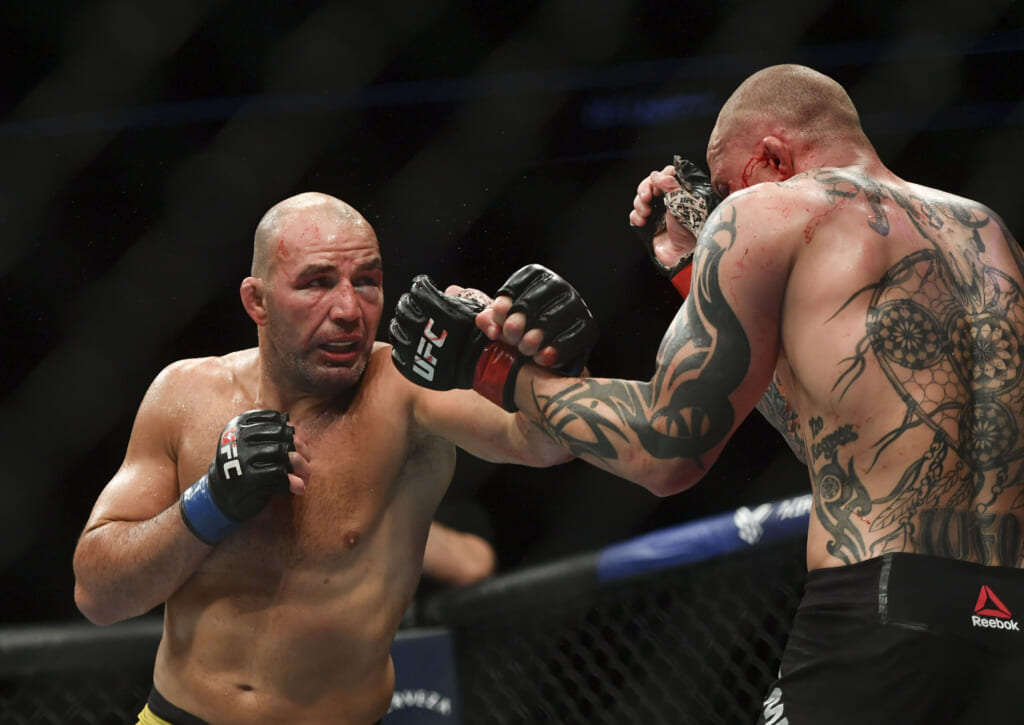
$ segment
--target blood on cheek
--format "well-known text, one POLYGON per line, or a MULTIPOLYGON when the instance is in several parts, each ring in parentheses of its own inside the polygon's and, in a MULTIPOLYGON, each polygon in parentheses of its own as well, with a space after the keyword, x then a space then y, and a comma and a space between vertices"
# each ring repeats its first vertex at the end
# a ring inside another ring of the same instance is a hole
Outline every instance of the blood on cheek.
POLYGON ((747 163, 744 169, 741 179, 743 188, 748 188, 751 184, 751 180, 758 167, 768 167, 768 161, 763 155, 758 157, 752 157, 747 163))

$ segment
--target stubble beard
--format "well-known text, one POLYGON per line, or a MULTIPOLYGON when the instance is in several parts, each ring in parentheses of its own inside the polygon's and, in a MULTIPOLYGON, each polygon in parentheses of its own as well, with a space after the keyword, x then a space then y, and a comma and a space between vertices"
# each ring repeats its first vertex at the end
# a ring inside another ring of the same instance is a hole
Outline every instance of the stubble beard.
POLYGON ((280 355, 280 350, 269 356, 266 362, 272 380, 294 391, 327 399, 342 395, 354 389, 359 383, 368 364, 368 356, 362 356, 353 366, 331 366, 318 364, 312 360, 315 350, 280 355))

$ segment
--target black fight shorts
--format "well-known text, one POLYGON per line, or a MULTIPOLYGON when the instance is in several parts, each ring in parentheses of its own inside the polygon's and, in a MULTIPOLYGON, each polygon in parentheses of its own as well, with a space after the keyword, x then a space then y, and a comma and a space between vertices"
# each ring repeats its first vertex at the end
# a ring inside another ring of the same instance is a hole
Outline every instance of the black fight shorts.
POLYGON ((897 725, 934 724, 994 725, 1024 720, 1024 570, 983 566, 944 558, 897 553, 847 566, 810 572, 782 660, 778 679, 768 690, 759 723, 767 725, 897 725))

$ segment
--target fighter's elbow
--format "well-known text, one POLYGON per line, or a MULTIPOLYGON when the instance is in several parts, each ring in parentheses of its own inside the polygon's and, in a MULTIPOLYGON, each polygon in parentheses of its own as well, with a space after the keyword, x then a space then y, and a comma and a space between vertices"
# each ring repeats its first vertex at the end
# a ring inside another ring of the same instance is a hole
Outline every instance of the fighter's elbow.
POLYGON ((548 467, 563 464, 573 460, 576 457, 564 449, 559 448, 549 450, 541 455, 539 465, 541 467, 548 467))
POLYGON ((124 619, 112 607, 104 605, 100 598, 96 597, 87 587, 76 581, 74 591, 74 600, 77 608, 91 623, 101 626, 108 626, 124 619))
POLYGON ((545 468, 562 464, 574 460, 575 456, 565 448, 561 446, 548 441, 538 441, 534 440, 526 444, 513 446, 506 453, 505 460, 523 466, 539 468, 545 468))
POLYGON ((672 496, 686 490, 694 484, 680 481, 681 480, 670 478, 659 478, 652 480, 648 480, 644 482, 645 488, 656 496, 662 498, 672 496))
POLYGON ((74 592, 74 602, 80 613, 94 625, 106 626, 126 619, 133 615, 124 611, 125 601, 119 597, 112 596, 107 589, 99 583, 94 573, 83 556, 77 551, 72 567, 75 575, 74 592))
POLYGON ((678 461, 674 462, 660 461, 655 464, 646 466, 638 478, 638 482, 654 495, 662 498, 672 496, 688 489, 697 483, 704 474, 704 470, 688 461, 678 461))
POLYGON ((466 546, 466 555, 457 570, 452 582, 456 586, 467 586, 492 576, 496 570, 497 562, 496 554, 492 546, 485 540, 479 537, 473 536, 468 538, 466 546))

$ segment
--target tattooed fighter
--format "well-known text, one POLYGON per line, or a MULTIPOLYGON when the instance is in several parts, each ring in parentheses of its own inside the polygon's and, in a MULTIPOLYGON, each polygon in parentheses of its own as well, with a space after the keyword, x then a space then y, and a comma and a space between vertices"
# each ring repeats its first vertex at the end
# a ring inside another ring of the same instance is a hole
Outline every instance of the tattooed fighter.
MULTIPOLYGON (((707 149, 711 188, 723 199, 697 231, 690 292, 663 339, 651 381, 564 377, 532 364, 520 369, 510 402, 570 452, 664 496, 684 491, 705 475, 745 416, 757 405, 786 433, 807 466, 814 499, 807 544, 808 579, 776 683, 765 700, 763 721, 771 723, 1004 723, 1019 707, 1016 688, 1024 675, 1024 575, 1021 571, 1024 542, 1024 256, 996 213, 977 202, 903 180, 886 168, 862 130, 854 104, 839 83, 804 66, 767 67, 744 81, 721 109, 707 149)), ((531 308, 502 295, 475 321, 484 333, 532 356, 548 343, 531 308)), ((641 182, 630 219, 636 227, 646 224, 653 198, 681 187, 669 168, 641 182)), ((694 245, 672 212, 667 227, 677 254, 694 245)), ((656 256, 669 268, 664 244, 656 256)))

